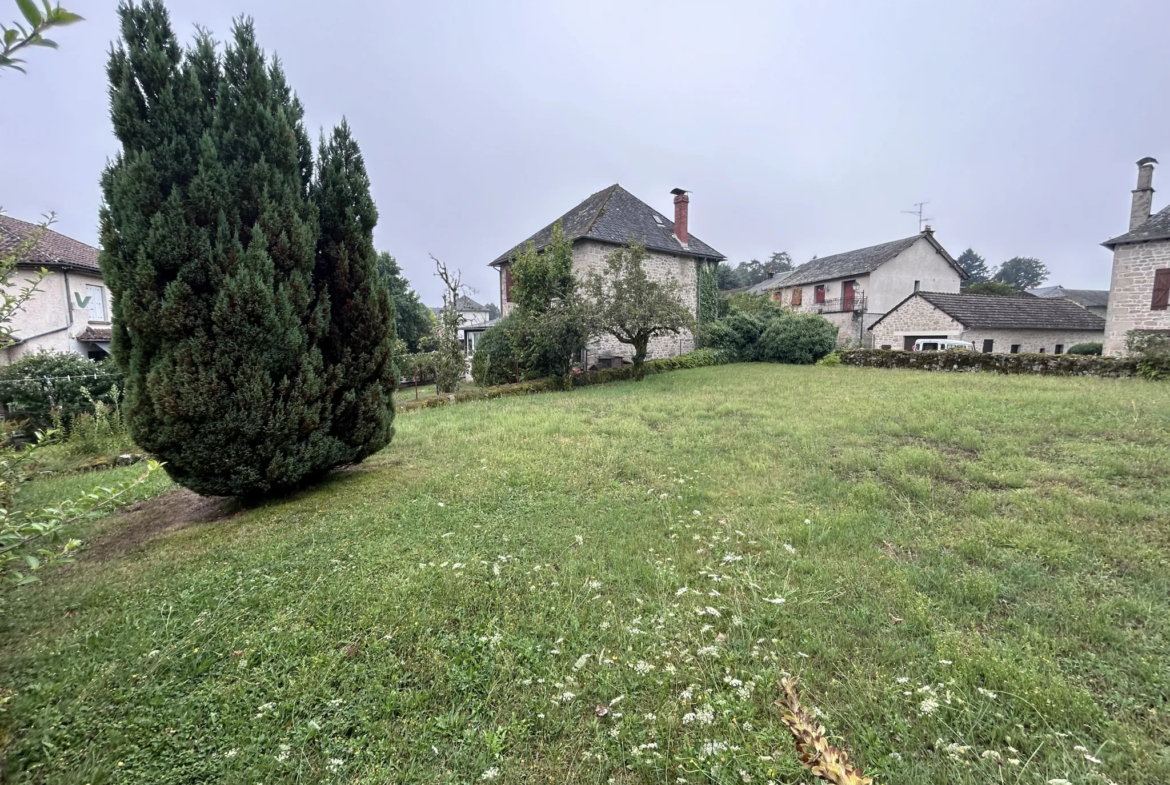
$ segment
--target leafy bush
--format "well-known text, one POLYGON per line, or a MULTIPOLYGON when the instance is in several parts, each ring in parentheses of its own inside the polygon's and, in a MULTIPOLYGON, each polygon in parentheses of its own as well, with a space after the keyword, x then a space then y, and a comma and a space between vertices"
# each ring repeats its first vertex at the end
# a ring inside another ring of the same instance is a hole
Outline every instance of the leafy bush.
POLYGON ((835 350, 816 361, 815 365, 822 366, 839 366, 842 364, 842 360, 840 352, 835 350))
POLYGON ((1007 374, 1032 374, 1066 376, 1090 376, 1106 378, 1126 378, 1139 376, 1138 360, 1129 358, 1044 354, 1010 354, 973 352, 966 350, 957 350, 933 352, 913 352, 893 350, 857 349, 839 352, 843 364, 862 367, 913 369, 917 370, 955 372, 974 372, 983 371, 1007 374))
POLYGON ((1138 376, 1154 381, 1170 379, 1170 334, 1146 331, 1134 330, 1127 333, 1126 342, 1126 353, 1137 361, 1138 376))
POLYGON ((812 363, 829 353, 836 346, 837 328, 821 316, 814 314, 792 314, 767 298, 756 297, 751 311, 733 307, 726 318, 710 324, 703 330, 701 342, 704 346, 724 351, 737 362, 762 361, 804 364, 812 363))
POLYGON ((820 315, 808 313, 800 314, 784 313, 778 318, 773 319, 761 336, 758 345, 758 358, 765 361, 795 364, 811 364, 830 353, 837 344, 838 328, 820 315))
POLYGON ((520 363, 520 357, 516 347, 518 321, 512 316, 507 316, 483 333, 479 341, 473 358, 471 371, 474 381, 482 387, 511 383, 520 381, 518 374, 520 363))
POLYGON ((85 397, 90 401, 92 411, 78 413, 68 424, 56 418, 57 431, 62 435, 61 444, 67 454, 75 456, 107 455, 132 449, 134 445, 119 405, 120 389, 115 385, 110 391, 111 403, 94 399, 84 390, 85 397))
POLYGON ((114 390, 122 386, 122 375, 114 363, 107 360, 96 363, 78 354, 44 351, 25 355, 9 365, 0 367, 0 398, 12 418, 28 420, 27 434, 50 427, 56 419, 67 425, 80 413, 93 413, 95 402, 111 405, 116 403, 114 390))
POLYGON ((1100 342, 1089 342, 1073 345, 1067 350, 1067 354, 1078 355, 1094 355, 1101 356, 1104 345, 1100 342))

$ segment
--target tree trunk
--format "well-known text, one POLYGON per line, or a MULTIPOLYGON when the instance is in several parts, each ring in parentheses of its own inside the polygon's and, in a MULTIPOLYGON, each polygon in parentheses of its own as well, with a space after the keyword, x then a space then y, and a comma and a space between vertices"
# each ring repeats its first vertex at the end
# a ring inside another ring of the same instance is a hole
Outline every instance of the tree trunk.
POLYGON ((635 351, 633 359, 634 369, 634 377, 636 381, 642 381, 644 374, 644 365, 647 353, 649 336, 644 337, 639 337, 634 340, 633 345, 635 351))

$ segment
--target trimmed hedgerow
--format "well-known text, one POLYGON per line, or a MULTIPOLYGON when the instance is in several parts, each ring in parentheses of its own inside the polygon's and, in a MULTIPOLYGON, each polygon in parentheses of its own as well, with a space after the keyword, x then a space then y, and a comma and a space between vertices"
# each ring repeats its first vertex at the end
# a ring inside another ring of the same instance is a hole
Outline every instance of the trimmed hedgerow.
POLYGON ((1101 342, 1088 342, 1074 345, 1067 350, 1067 354, 1078 355, 1102 355, 1103 345, 1101 342))
POLYGON ((856 349, 840 352, 842 364, 863 367, 893 368, 938 371, 975 372, 981 371, 1005 374, 1030 374, 1072 376, 1093 376, 1107 378, 1130 378, 1138 375, 1138 361, 1131 358, 1121 358, 1071 355, 978 353, 969 351, 917 352, 890 350, 856 349))
MULTIPOLYGON (((396 404, 399 411, 441 406, 454 403, 530 394, 560 391, 565 389, 564 380, 558 377, 547 377, 480 389, 470 389, 447 395, 437 395, 417 401, 407 401, 396 404)), ((644 366, 644 373, 648 375, 665 372, 726 364, 731 361, 726 353, 715 349, 703 348, 680 356, 649 361, 644 366)), ((575 374, 569 380, 572 388, 634 379, 634 369, 632 365, 620 368, 606 369, 575 374)))

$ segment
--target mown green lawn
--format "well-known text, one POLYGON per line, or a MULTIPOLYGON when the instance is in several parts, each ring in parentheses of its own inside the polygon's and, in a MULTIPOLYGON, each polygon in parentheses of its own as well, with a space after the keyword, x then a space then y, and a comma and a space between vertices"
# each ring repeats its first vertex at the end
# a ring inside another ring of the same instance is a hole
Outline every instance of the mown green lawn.
POLYGON ((740 364, 680 372, 564 393, 479 402, 400 415, 390 449, 301 495, 166 534, 114 557, 89 553, 20 594, 0 633, 7 776, 11 782, 726 783, 807 783, 773 703, 779 676, 796 673, 830 733, 880 783, 1170 783, 1170 386, 1139 382, 740 364))

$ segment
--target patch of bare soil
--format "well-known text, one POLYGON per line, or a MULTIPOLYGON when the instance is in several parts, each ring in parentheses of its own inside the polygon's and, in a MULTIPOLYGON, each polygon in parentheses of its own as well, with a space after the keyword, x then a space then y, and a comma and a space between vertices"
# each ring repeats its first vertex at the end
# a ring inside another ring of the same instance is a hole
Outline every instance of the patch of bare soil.
POLYGON ((158 538, 194 525, 210 523, 234 516, 241 508, 240 503, 229 497, 201 496, 185 488, 180 488, 162 495, 142 501, 121 510, 114 516, 110 529, 92 539, 85 550, 85 560, 100 563, 117 560, 158 538))

